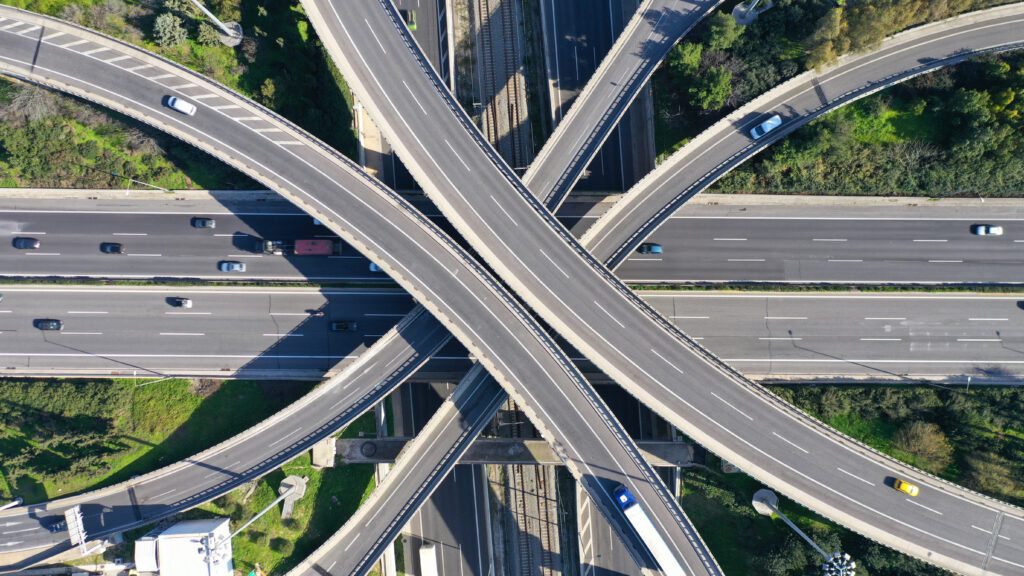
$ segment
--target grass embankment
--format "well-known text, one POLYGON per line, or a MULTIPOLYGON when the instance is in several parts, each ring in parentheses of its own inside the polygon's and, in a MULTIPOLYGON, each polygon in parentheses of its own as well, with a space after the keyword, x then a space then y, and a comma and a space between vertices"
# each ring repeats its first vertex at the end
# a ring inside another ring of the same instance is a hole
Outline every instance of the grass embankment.
MULTIPOLYGON (((355 157, 356 145, 351 108, 354 101, 346 84, 329 60, 298 2, 260 2, 253 0, 214 0, 206 5, 225 21, 240 21, 247 37, 238 48, 228 48, 209 36, 209 25, 188 1, 128 2, 121 0, 13 0, 15 6, 67 19, 141 46, 176 61, 241 92, 281 114, 350 157, 355 157), (185 42, 170 46, 158 46, 152 33, 157 15, 171 13, 179 18, 187 35, 185 42)), ((8 123, 0 131, 0 186, 121 188, 139 186, 128 181, 128 177, 164 188, 241 189, 259 187, 246 177, 201 152, 134 121, 69 98, 52 95, 37 89, 8 86, 0 94, 0 114, 8 123), (18 92, 28 93, 17 99, 18 92)))
POLYGON ((310 382, 195 381, 173 379, 137 387, 146 380, 12 379, 0 381, 0 500, 20 495, 29 504, 114 483, 174 462, 216 444, 267 417, 311 389, 310 382))

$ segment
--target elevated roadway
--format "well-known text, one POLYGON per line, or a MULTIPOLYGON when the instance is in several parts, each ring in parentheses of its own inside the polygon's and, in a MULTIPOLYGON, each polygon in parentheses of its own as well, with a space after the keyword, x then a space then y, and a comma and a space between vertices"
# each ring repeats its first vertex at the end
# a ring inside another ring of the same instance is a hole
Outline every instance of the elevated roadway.
MULTIPOLYGON (((555 442, 567 465, 602 505, 612 510, 611 488, 619 482, 631 487, 648 508, 663 517, 657 522, 673 533, 672 541, 685 542, 693 536, 684 526, 682 512, 584 379, 532 318, 507 292, 463 251, 398 196, 370 178, 348 161, 285 120, 188 70, 116 40, 53 19, 3 7, 4 26, 0 28, 0 68, 5 73, 75 94, 153 125, 204 150, 282 194, 376 262, 455 334, 496 379, 526 407, 549 441, 555 442), (195 101, 200 113, 187 119, 161 106, 161 100, 170 93, 195 101), (574 421, 555 420, 548 411, 560 407, 581 415, 574 421)), ((706 561, 706 553, 690 550, 696 567, 706 561)), ((638 551, 637 562, 649 562, 638 551)))
POLYGON ((704 190, 741 163, 815 118, 848 103, 909 78, 960 62, 981 53, 1010 50, 1024 46, 1024 4, 1017 3, 958 17, 908 30, 884 41, 880 48, 867 53, 843 56, 837 64, 821 72, 807 72, 776 87, 742 107, 700 134, 640 181, 585 233, 584 238, 592 241, 595 248, 612 255, 603 261, 612 268, 623 262, 635 248, 689 198, 704 190), (782 126, 759 140, 753 141, 748 131, 774 113, 784 118, 782 126))
POLYGON ((523 177, 524 184, 554 211, 564 200, 662 60, 678 40, 691 29, 722 0, 644 0, 633 17, 626 25, 608 53, 546 142, 523 177))
POLYGON ((1020 509, 976 495, 885 457, 813 420, 747 380, 690 340, 633 295, 582 249, 532 196, 482 138, 417 52, 394 9, 388 3, 370 2, 346 7, 343 19, 329 0, 303 2, 330 54, 431 198, 470 244, 533 309, 591 361, 663 417, 702 444, 761 480, 814 510, 886 544, 941 566, 970 574, 1007 573, 1024 564, 1024 549, 964 526, 964 518, 1018 530, 1016 522, 1002 522, 1002 518, 1022 518, 1020 509), (885 484, 897 475, 924 483, 930 500, 903 500, 885 484), (868 477, 846 474, 852 465, 868 477), (430 133, 429 146, 421 138, 430 133))

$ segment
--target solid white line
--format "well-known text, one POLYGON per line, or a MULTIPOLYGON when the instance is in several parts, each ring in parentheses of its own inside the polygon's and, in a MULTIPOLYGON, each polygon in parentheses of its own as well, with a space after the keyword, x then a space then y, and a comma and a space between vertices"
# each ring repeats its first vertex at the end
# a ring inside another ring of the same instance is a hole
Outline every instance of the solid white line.
POLYGON ((903 321, 907 319, 904 317, 865 317, 864 320, 882 320, 903 321))
POLYGON ((875 484, 865 479, 851 473, 843 469, 844 468, 837 467, 837 470, 862 482, 871 486, 875 486, 875 484))
POLYGON ((539 249, 540 253, 560 272, 568 279, 571 277, 556 263, 546 253, 543 249, 539 249))
POLYGON ((764 259, 729 259, 726 261, 731 262, 763 262, 766 260, 764 259))
POLYGON ((963 260, 928 260, 929 263, 963 263, 963 260))
POLYGON ((202 100, 210 98, 215 98, 220 97, 216 94, 204 94, 202 95, 194 96, 190 97, 194 100, 202 100))
POLYGON ((148 64, 144 64, 130 68, 125 69, 126 71, 131 72, 136 72, 136 71, 152 67, 152 65, 148 64))
POLYGON ((828 262, 837 263, 849 262, 850 263, 860 263, 864 261, 861 259, 828 259, 828 262))
POLYGON ((141 257, 162 257, 162 254, 142 253, 129 253, 126 255, 130 256, 141 257))
POLYGON ((513 224, 518 228, 518 224, 516 221, 506 210, 495 197, 491 194, 491 199, 513 224))
POLYGON ((795 337, 760 337, 757 339, 761 340, 772 341, 776 340, 783 341, 799 341, 803 338, 795 337))
POLYGON ((368 19, 364 18, 364 22, 366 23, 368 29, 371 33, 377 42, 380 48, 385 55, 387 52, 383 45, 370 24, 369 25, 368 19))
POLYGON ((64 335, 102 335, 102 332, 70 332, 62 331, 57 334, 64 335))
POLYGON ((164 79, 173 78, 176 76, 174 74, 166 73, 164 74, 146 78, 149 79, 147 80, 154 81, 160 80, 164 79))
POLYGON ((913 242, 933 242, 944 243, 949 241, 946 239, 914 239, 913 242))
POLYGON ((860 338, 860 341, 902 341, 902 339, 900 338, 860 338))
POLYGON ((714 241, 747 241, 747 238, 713 238, 714 241))
POLYGON ((121 55, 104 61, 104 63, 108 64, 112 64, 112 63, 121 61, 132 58, 128 55, 121 55))
POLYGON ((148 233, 112 233, 113 236, 148 236, 148 233))
POLYGON ((446 144, 460 162, 465 168, 468 173, 472 171, 469 166, 461 156, 456 152, 454 148, 446 138, 444 140, 446 144))
POLYGON ((284 312, 270 312, 269 315, 274 316, 308 316, 311 315, 305 312, 300 313, 284 312))
POLYGON ((655 261, 659 262, 664 260, 661 258, 651 258, 637 257, 633 257, 629 259, 631 260, 629 261, 655 261))
POLYGON ((25 255, 28 256, 59 256, 62 254, 58 253, 54 253, 34 252, 26 252, 25 255))
POLYGON ((157 499, 158 498, 168 495, 177 491, 177 489, 172 489, 168 491, 151 497, 145 500, 148 501, 152 501, 157 499))
POLYGON ((106 311, 68 311, 65 313, 70 314, 108 314, 108 312, 106 311))
POLYGON ((710 392, 713 396, 740 414, 748 419, 748 420, 753 421, 754 419, 750 416, 732 404, 722 398, 714 392, 710 392))
POLYGON ((970 318, 967 320, 972 321, 1007 321, 1010 319, 1006 318, 970 318))
POLYGON ((996 338, 997 339, 974 338, 958 338, 957 341, 960 342, 1000 342, 1003 340, 996 338))
POLYGON ((608 312, 597 300, 593 300, 594 305, 604 312, 611 319, 617 324, 624 329, 627 327, 623 324, 617 319, 608 312))
POLYGON ((165 312, 165 315, 212 315, 212 312, 165 312))
POLYGON ((9 234, 16 235, 45 235, 48 233, 44 232, 40 232, 22 231, 13 231, 9 234))
POLYGON ((261 258, 264 256, 261 254, 229 254, 228 257, 231 258, 261 258))
POLYGON ((983 532, 988 534, 992 534, 992 531, 982 528, 972 524, 971 527, 975 529, 983 532))
POLYGON ((809 454, 809 452, 796 444, 785 438, 773 431, 772 434, 787 443, 801 451, 805 453, 805 454, 809 454))
POLYGON ((764 319, 767 320, 807 320, 807 317, 798 317, 776 316, 765 316, 764 319))
POLYGON ((82 55, 86 56, 90 56, 97 53, 108 50, 109 49, 105 47, 102 47, 84 52, 82 52, 82 55))
POLYGON ((296 333, 297 334, 285 333, 265 333, 261 336, 270 337, 299 337, 304 336, 304 334, 296 333))
POLYGON ((906 501, 910 503, 930 511, 939 515, 943 515, 943 513, 937 510, 924 505, 919 503, 915 501, 910 498, 905 498, 906 501))
POLYGON ((294 435, 302 430, 302 427, 296 429, 289 433, 282 436, 275 441, 269 444, 268 446, 273 446, 281 442, 287 438, 294 435))
POLYGON ((420 102, 406 82, 402 80, 403 85, 404 85, 412 98, 420 108, 424 115, 428 114, 425 108, 420 102))
POLYGON ((847 242, 847 239, 842 238, 813 238, 812 241, 817 242, 847 242))
POLYGON ((42 28, 42 26, 38 25, 33 25, 26 29, 18 31, 17 33, 22 35, 30 33, 42 28))
POLYGON ((64 32, 55 32, 43 37, 41 40, 44 42, 49 42, 49 41, 62 35, 64 35, 64 32))
POLYGON ((158 334, 161 336, 205 336, 205 333, 176 333, 162 332, 158 334))
POLYGON ((181 85, 173 86, 168 87, 173 90, 181 90, 187 88, 196 87, 196 84, 192 83, 186 83, 181 85))
POLYGON ((227 104, 229 105, 210 106, 211 109, 221 111, 219 110, 238 109, 242 107, 235 104, 227 104))
POLYGON ((75 46, 79 45, 89 42, 86 40, 79 40, 63 45, 58 46, 65 49, 75 46))

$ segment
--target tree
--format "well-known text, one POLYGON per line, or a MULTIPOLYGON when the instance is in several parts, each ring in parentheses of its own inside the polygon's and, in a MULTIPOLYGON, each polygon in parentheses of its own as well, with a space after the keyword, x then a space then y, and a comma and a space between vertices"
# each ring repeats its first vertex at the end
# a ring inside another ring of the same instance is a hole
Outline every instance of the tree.
POLYGON ((180 18, 170 13, 162 13, 155 20, 153 29, 153 33, 156 43, 162 47, 171 47, 176 46, 186 41, 187 35, 180 18))
POLYGON ((206 22, 201 22, 198 28, 197 40, 200 44, 207 45, 214 45, 218 44, 220 40, 218 31, 210 24, 206 22))
POLYGON ((709 49, 714 50, 726 50, 733 46, 743 33, 745 27, 738 24, 732 16, 721 12, 716 12, 709 20, 709 25, 707 35, 707 41, 709 49))
POLYGON ((694 84, 689 89, 692 104, 703 110, 717 110, 721 108, 732 94, 732 72, 722 66, 717 66, 709 69, 696 79, 694 84))
POLYGON ((846 51, 849 46, 849 41, 844 38, 847 28, 843 10, 835 7, 819 20, 815 31, 811 36, 808 42, 808 51, 807 68, 812 69, 819 69, 835 62, 839 55, 846 51))
POLYGON ((893 446, 898 449, 914 456, 918 459, 917 464, 930 471, 939 472, 945 469, 952 463, 953 449, 952 445, 937 424, 928 422, 914 421, 901 428, 893 437, 893 446))

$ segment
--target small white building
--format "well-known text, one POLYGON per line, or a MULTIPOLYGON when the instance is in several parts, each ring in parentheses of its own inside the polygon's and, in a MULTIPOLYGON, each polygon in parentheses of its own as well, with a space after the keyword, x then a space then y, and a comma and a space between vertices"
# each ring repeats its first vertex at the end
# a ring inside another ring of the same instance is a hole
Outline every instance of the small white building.
POLYGON ((191 520, 179 522, 160 532, 152 532, 136 541, 135 550, 135 561, 137 573, 164 576, 233 576, 233 564, 228 517, 203 520, 191 520))

